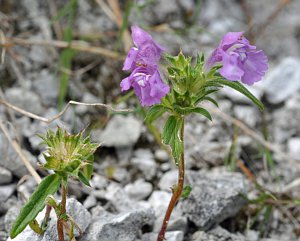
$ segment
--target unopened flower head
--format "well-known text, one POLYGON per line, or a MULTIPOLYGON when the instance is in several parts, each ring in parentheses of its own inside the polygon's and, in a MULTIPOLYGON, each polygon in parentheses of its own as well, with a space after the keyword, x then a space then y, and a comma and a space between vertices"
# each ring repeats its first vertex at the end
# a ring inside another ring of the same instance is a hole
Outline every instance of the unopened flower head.
POLYGON ((47 145, 47 150, 43 153, 46 160, 44 167, 55 171, 64 171, 71 172, 85 165, 85 164, 91 157, 99 146, 99 144, 91 143, 89 137, 83 139, 83 134, 81 131, 79 134, 73 135, 70 134, 65 130, 58 128, 56 132, 48 131, 45 136, 39 136, 43 139, 43 143, 47 145))
POLYGON ((250 45, 249 41, 243 36, 243 32, 228 32, 222 39, 218 46, 213 52, 206 64, 206 68, 209 69, 213 66, 217 64, 223 64, 219 71, 220 74, 225 78, 232 81, 240 81, 248 85, 252 85, 256 82, 260 81, 264 75, 268 68, 268 61, 267 57, 262 50, 256 50, 256 46, 250 45))
POLYGON ((133 88, 140 101, 143 106, 150 106, 155 104, 160 103, 162 97, 163 97, 168 93, 170 89, 168 85, 163 82, 160 75, 158 66, 161 55, 164 50, 161 46, 154 42, 150 34, 149 34, 137 26, 132 26, 132 38, 134 43, 136 47, 131 48, 126 58, 124 63, 123 70, 131 70, 132 72, 129 77, 123 79, 120 85, 122 92, 133 88))

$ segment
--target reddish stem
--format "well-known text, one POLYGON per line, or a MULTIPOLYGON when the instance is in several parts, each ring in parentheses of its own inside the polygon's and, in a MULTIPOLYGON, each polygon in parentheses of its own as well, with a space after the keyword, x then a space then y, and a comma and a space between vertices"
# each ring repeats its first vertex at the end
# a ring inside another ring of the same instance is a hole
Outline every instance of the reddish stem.
MULTIPOLYGON (((157 241, 163 241, 164 239, 168 224, 173 210, 176 204, 179 200, 181 196, 183 190, 184 182, 185 169, 184 164, 184 152, 185 151, 183 151, 180 157, 180 159, 178 165, 178 181, 177 185, 173 190, 173 194, 169 203, 169 205, 165 215, 161 229, 158 236, 157 241)), ((180 136, 184 150, 184 121, 183 122, 182 127, 180 132, 180 136)))
POLYGON ((58 217, 57 226, 58 235, 59 241, 64 241, 64 219, 61 217, 65 215, 66 211, 66 207, 67 191, 67 186, 63 184, 62 183, 61 193, 62 197, 61 204, 60 216, 58 217))

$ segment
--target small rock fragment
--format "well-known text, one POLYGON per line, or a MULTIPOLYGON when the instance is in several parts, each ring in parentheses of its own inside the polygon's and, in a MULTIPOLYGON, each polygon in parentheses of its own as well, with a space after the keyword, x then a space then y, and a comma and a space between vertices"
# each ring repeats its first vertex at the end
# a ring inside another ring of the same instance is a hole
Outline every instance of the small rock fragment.
POLYGON ((12 180, 12 173, 8 170, 0 166, 0 185, 7 184, 11 182, 12 180))
POLYGON ((186 174, 186 178, 187 184, 191 185, 192 190, 188 198, 184 199, 180 204, 181 209, 185 216, 199 228, 206 230, 216 224, 220 223, 226 218, 234 216, 247 202, 242 196, 241 193, 246 193, 245 179, 238 173, 213 173, 205 175, 201 173, 193 171, 188 171, 186 174))
POLYGON ((142 200, 149 196, 152 191, 153 188, 151 183, 147 182, 146 183, 143 179, 139 179, 132 183, 131 183, 125 186, 124 188, 125 192, 129 195, 129 197, 135 200, 142 200))

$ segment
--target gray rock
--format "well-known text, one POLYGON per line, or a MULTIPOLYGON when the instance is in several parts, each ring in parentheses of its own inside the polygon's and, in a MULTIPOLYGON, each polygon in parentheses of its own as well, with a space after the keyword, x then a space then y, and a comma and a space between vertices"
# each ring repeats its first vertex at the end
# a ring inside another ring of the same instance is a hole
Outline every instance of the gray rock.
MULTIPOLYGON (((91 215, 82 204, 75 199, 73 198, 71 198, 67 200, 67 205, 66 210, 68 214, 72 217, 83 233, 85 231, 91 222, 91 215)), ((79 233, 77 229, 74 236, 79 236, 79 233)))
POLYGON ((13 87, 6 90, 5 95, 8 102, 20 108, 38 115, 42 115, 43 114, 44 110, 41 104, 41 100, 39 96, 34 92, 33 91, 17 87, 13 87))
POLYGON ((152 180, 152 178, 156 175, 157 169, 157 165, 154 159, 154 157, 151 151, 147 149, 137 149, 134 154, 135 157, 131 159, 132 164, 134 164, 144 175, 146 180, 152 180))
POLYGON ((116 151, 117 157, 119 161, 120 164, 126 164, 124 165, 128 164, 129 161, 132 155, 133 151, 133 146, 129 146, 127 147, 116 147, 116 151))
MULTIPOLYGON (((56 217, 53 211, 51 213, 51 219, 48 225, 47 229, 43 235, 38 235, 28 227, 20 234, 12 241, 48 241, 58 240, 57 233, 56 221, 57 221, 56 217)), ((74 220, 77 225, 78 225, 82 232, 84 232, 91 222, 91 214, 75 199, 72 198, 67 200, 67 212, 74 220)), ((43 210, 37 217, 37 222, 41 222, 45 214, 43 210)), ((80 236, 78 230, 74 229, 74 236, 76 237, 80 236)), ((14 216, 16 211, 13 210, 11 212, 14 216)), ((11 241, 9 237, 6 241, 11 241)), ((11 214, 8 218, 11 220, 11 214)), ((12 219, 15 220, 15 218, 12 219)))
POLYGON ((268 75, 267 74, 266 80, 262 83, 264 83, 264 88, 268 101, 273 104, 277 104, 286 100, 300 89, 300 81, 299 83, 300 75, 300 59, 296 58, 289 57, 282 60, 280 64, 268 75))
POLYGON ((4 202, 1 202, 0 205, 0 214, 6 214, 9 209, 14 206, 19 206, 19 200, 17 200, 16 196, 12 196, 4 202))
POLYGON ((165 162, 169 160, 170 158, 169 153, 168 155, 167 151, 161 149, 157 149, 159 150, 156 150, 154 155, 157 160, 161 162, 165 162))
POLYGON ((54 74, 45 69, 44 69, 37 75, 33 76, 33 88, 39 95, 44 105, 49 106, 53 106, 56 104, 58 96, 59 88, 59 81, 55 78, 54 74))
POLYGON ((12 195, 16 188, 16 185, 15 184, 12 184, 8 185, 0 186, 0 203, 4 202, 12 195))
POLYGON ((12 226, 16 219, 20 211, 20 209, 21 207, 17 205, 18 206, 11 206, 8 210, 4 217, 5 231, 8 233, 10 233, 10 231, 12 227, 12 226))
POLYGON ((290 156, 296 160, 300 161, 300 137, 297 137, 289 139, 287 145, 288 151, 290 156))
MULTIPOLYGON (((3 133, 0 133, 0 157, 1 155, 0 162, 0 166, 1 166, 8 170, 12 173, 18 177, 21 177, 27 174, 28 172, 26 168, 15 151, 7 140, 3 133)), ((35 159, 29 151, 23 150, 23 152, 33 166, 35 166, 35 159)))
POLYGON ((92 194, 88 196, 84 202, 83 205, 86 209, 89 209, 96 206, 97 205, 97 201, 96 197, 92 194))
POLYGON ((163 174, 160 180, 158 185, 160 189, 166 191, 171 192, 171 188, 175 185, 177 184, 178 180, 178 170, 175 169, 167 172, 163 174))
POLYGON ((273 135, 274 141, 276 143, 284 143, 290 139, 292 137, 296 136, 300 136, 300 127, 299 123, 300 117, 300 111, 299 107, 290 107, 286 106, 288 107, 281 108, 273 113, 273 117, 272 124, 271 124, 273 131, 269 134, 273 135))
POLYGON ((246 192, 245 180, 240 173, 216 173, 204 174, 192 171, 188 171, 186 174, 186 183, 192 186, 192 191, 189 197, 183 200, 180 204, 181 209, 185 216, 198 227, 201 229, 206 230, 216 224, 221 222, 227 218, 233 216, 247 203, 241 194, 246 192))
POLYGON ((191 241, 246 241, 246 238, 241 235, 237 235, 229 233, 229 232, 219 226, 207 232, 202 231, 198 231, 192 235, 191 241))
POLYGON ((216 166, 223 165, 224 163, 224 158, 225 158, 230 146, 232 142, 231 140, 221 142, 219 141, 207 141, 203 140, 200 145, 194 145, 187 148, 186 153, 186 160, 190 160, 187 163, 188 168, 195 167, 201 168, 201 167, 209 165, 210 166, 216 166))
MULTIPOLYGON (((166 232, 165 237, 165 241, 183 241, 184 233, 181 231, 168 231, 170 232, 166 232)), ((157 239, 157 233, 145 233, 142 237, 142 241, 156 241, 157 239)))
POLYGON ((256 124, 260 117, 258 110, 258 109, 252 106, 247 106, 235 105, 233 110, 235 117, 242 121, 251 127, 255 127, 256 124))
MULTIPOLYGON (((135 210, 141 208, 143 208, 144 204, 142 204, 139 202, 137 202, 129 197, 122 186, 116 183, 111 183, 107 188, 102 194, 102 198, 104 198, 110 202, 114 207, 117 211, 122 212, 122 211, 135 210)), ((97 193, 94 194, 97 195, 97 193)))
POLYGON ((37 184, 35 180, 33 179, 35 178, 30 177, 27 179, 19 185, 18 186, 18 192, 21 193, 24 198, 28 200, 29 199, 31 195, 34 191, 37 186, 37 184))
MULTIPOLYGON (((154 191, 150 197, 148 201, 153 209, 154 207, 156 219, 155 220, 153 231, 158 232, 159 232, 160 229, 169 203, 172 195, 170 192, 162 191, 154 191)), ((169 231, 178 230, 185 231, 187 227, 187 218, 183 216, 181 211, 179 207, 177 205, 173 210, 171 218, 169 222, 167 230, 169 231)))
POLYGON ((87 230, 86 233, 79 241, 113 241, 131 241, 136 240, 137 236, 141 232, 141 228, 146 225, 152 225, 154 221, 154 213, 152 209, 146 209, 142 210, 138 210, 128 211, 122 212, 116 215, 109 213, 101 211, 100 216, 94 217, 92 223, 87 230))
POLYGON ((8 170, 0 166, 0 185, 6 184, 11 182, 12 180, 12 173, 8 170))
POLYGON ((96 131, 92 131, 91 136, 92 134, 92 139, 96 142, 101 142, 103 146, 112 147, 120 147, 133 146, 137 141, 141 133, 141 126, 142 128, 141 122, 132 116, 126 116, 116 115, 111 118, 106 127, 102 132, 96 131))
POLYGON ((121 168, 123 167, 116 166, 114 169, 112 176, 112 178, 120 183, 124 184, 129 182, 131 177, 130 176, 130 175, 127 169, 125 168, 121 168))
POLYGON ((4 231, 0 231, 0 240, 6 240, 8 238, 8 234, 4 231))
POLYGON ((103 189, 107 187, 109 183, 108 179, 106 177, 96 174, 95 174, 92 179, 91 182, 91 186, 96 189, 103 189))
POLYGON ((138 179, 133 183, 131 183, 125 186, 124 188, 125 192, 129 195, 129 197, 135 200, 142 200, 149 196, 151 194, 153 187, 151 183, 150 182, 146 182, 142 179, 138 179))

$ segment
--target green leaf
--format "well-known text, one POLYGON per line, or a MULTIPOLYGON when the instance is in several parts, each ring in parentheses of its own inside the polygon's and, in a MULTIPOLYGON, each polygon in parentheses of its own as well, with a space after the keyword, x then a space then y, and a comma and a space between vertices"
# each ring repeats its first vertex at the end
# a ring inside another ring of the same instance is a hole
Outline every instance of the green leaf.
POLYGON ((45 207, 45 201, 48 195, 54 194, 58 189, 60 185, 61 179, 61 177, 57 174, 53 174, 44 178, 30 198, 21 210, 19 215, 16 220, 13 226, 11 231, 10 236, 12 239, 14 238, 25 229, 27 225, 33 221, 41 210, 45 207))
POLYGON ((89 184, 89 179, 86 177, 82 171, 79 171, 78 176, 79 180, 84 184, 87 186, 91 187, 90 182, 89 184))
POLYGON ((150 123, 157 119, 159 117, 167 111, 168 109, 162 105, 155 105, 151 107, 148 111, 146 115, 145 121, 150 123))
POLYGON ((163 129, 162 138, 163 142, 166 144, 170 145, 172 152, 176 165, 178 165, 179 160, 181 155, 183 152, 183 141, 180 136, 182 135, 180 133, 183 126, 183 118, 179 118, 174 116, 170 116, 167 120, 163 129))
POLYGON ((239 82, 235 81, 229 81, 222 78, 221 79, 217 79, 209 81, 206 82, 209 83, 214 84, 219 84, 227 86, 233 89, 234 89, 247 97, 256 105, 257 105, 260 110, 263 110, 264 108, 264 107, 263 103, 259 100, 246 88, 239 82))
POLYGON ((211 122, 212 120, 212 118, 209 112, 205 109, 201 107, 196 107, 192 109, 191 112, 197 113, 202 115, 209 119, 211 122))
POLYGON ((192 190, 192 187, 188 185, 189 186, 185 186, 184 188, 181 196, 183 197, 181 198, 187 198, 190 194, 192 190))
POLYGON ((217 107, 219 107, 218 103, 217 102, 217 101, 210 97, 207 96, 205 97, 201 100, 206 100, 211 102, 212 103, 217 107))
POLYGON ((182 115, 186 115, 192 113, 196 113, 200 114, 204 116, 210 120, 212 121, 212 118, 209 112, 205 109, 201 107, 181 107, 177 105, 174 105, 174 108, 176 112, 182 115))

